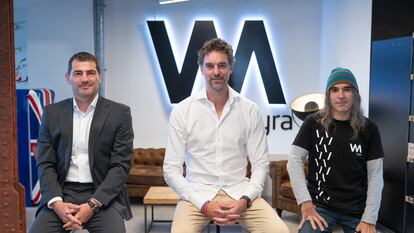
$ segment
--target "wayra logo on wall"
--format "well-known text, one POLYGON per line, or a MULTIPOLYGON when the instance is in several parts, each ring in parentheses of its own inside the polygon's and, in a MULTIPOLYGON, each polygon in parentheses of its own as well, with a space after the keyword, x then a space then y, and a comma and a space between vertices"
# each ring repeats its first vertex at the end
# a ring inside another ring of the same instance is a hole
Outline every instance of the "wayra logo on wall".
MULTIPOLYGON (((147 21, 147 22, 165 83, 171 103, 177 103, 184 99, 190 95, 194 84, 198 69, 197 58, 197 52, 202 46, 204 42, 217 36, 213 21, 195 21, 187 50, 185 56, 181 72, 178 71, 175 59, 165 25, 163 21, 147 21)), ((230 79, 229 84, 237 93, 241 91, 253 51, 255 54, 265 89, 268 100, 270 104, 284 104, 286 103, 279 77, 273 57, 263 21, 261 20, 247 20, 244 24, 237 48, 235 54, 236 64, 233 68, 233 72, 230 79)))

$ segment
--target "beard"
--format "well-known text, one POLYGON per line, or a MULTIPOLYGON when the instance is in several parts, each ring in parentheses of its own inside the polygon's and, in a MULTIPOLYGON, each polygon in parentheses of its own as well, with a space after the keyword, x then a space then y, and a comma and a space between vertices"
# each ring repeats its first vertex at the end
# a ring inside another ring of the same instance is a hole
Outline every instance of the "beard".
POLYGON ((228 78, 224 77, 215 77, 213 78, 209 78, 208 80, 208 84, 210 87, 211 88, 218 91, 223 89, 227 86, 228 82, 228 78))

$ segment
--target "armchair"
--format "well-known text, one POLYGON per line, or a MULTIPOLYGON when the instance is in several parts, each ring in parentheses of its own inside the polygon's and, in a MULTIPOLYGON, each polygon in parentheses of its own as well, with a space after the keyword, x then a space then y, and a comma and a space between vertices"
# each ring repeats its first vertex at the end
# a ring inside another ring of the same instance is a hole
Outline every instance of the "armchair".
MULTIPOLYGON (((270 176, 272 180, 272 207, 275 208, 279 216, 281 216, 282 211, 285 210, 296 213, 301 213, 300 208, 297 204, 292 188, 287 170, 287 160, 281 160, 279 161, 271 161, 269 165, 270 167, 270 176)), ((307 173, 307 160, 304 166, 305 172, 305 176, 307 173)))
POLYGON ((127 193, 131 197, 144 197, 148 190, 152 186, 167 186, 164 180, 162 167, 165 153, 165 148, 137 148, 133 150, 133 154, 131 164, 131 168, 128 180, 126 184, 127 193))

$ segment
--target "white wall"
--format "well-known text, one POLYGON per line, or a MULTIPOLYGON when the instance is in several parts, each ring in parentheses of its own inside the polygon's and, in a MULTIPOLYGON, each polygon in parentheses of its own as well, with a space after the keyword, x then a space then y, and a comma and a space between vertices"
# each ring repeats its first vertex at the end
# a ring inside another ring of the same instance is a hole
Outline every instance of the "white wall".
MULTIPOLYGON (((170 5, 158 5, 157 1, 117 0, 106 0, 105 17, 105 62, 107 66, 105 89, 106 97, 128 104, 132 110, 135 135, 134 147, 165 147, 169 115, 172 108, 166 95, 160 69, 145 20, 166 20, 170 40, 175 41, 174 55, 180 70, 195 19, 214 20, 218 35, 232 44, 236 49, 241 29, 242 21, 246 19, 260 19, 265 21, 266 29, 286 100, 288 104, 296 97, 313 92, 323 92, 327 77, 331 69, 337 66, 349 67, 357 77, 363 101, 364 110, 368 108, 371 8, 372 0, 339 0, 335 1, 323 0, 243 0, 196 0, 170 5)), ((50 88, 56 91, 56 100, 61 100, 71 96, 71 90, 64 78, 67 67, 67 61, 72 54, 79 51, 93 52, 93 13, 92 0, 27 0, 28 33, 29 88, 50 88)), ((259 77, 257 65, 253 62, 249 68, 242 94, 257 102, 264 114, 278 115, 291 114, 288 105, 279 106, 269 105, 263 96, 264 89, 259 77)), ((268 135, 268 142, 271 159, 285 159, 298 129, 295 124, 293 130, 283 132, 278 124, 275 130, 268 135)), ((270 187, 268 182, 263 195, 270 196, 270 187)))
MULTIPOLYGON (((176 42, 174 53, 180 70, 192 27, 195 19, 213 19, 219 36, 229 41, 236 49, 243 19, 264 19, 273 54, 288 104, 296 97, 311 92, 323 92, 327 77, 331 69, 337 66, 349 67, 357 77, 366 113, 368 109, 370 41, 371 7, 372 0, 321 1, 317 0, 306 1, 302 0, 287 1, 281 0, 244 1, 230 0, 225 1, 213 0, 202 0, 186 2, 170 5, 158 5, 156 1, 143 1, 125 0, 121 1, 107 0, 105 11, 105 49, 107 69, 106 76, 106 96, 132 106, 135 135, 134 147, 164 147, 168 117, 172 107, 165 93, 160 69, 145 20, 166 20, 170 40, 176 42)), ((64 78, 68 58, 74 53, 82 50, 93 52, 93 11, 92 0, 65 1, 61 0, 44 0, 40 1, 27 1, 28 36, 28 54, 29 88, 50 88, 56 91, 56 101, 71 96, 71 91, 64 78)), ((242 94, 258 103, 265 115, 270 114, 277 115, 290 114, 290 109, 286 106, 269 105, 263 97, 264 90, 258 74, 257 66, 252 62, 242 94)), ((278 124, 268 137, 270 154, 286 154, 298 129, 295 124, 293 130, 283 132, 278 124)))
POLYGON ((55 91, 55 100, 58 101, 72 96, 72 92, 70 87, 65 80, 65 74, 67 70, 67 63, 69 58, 76 52, 83 51, 94 52, 93 5, 93 0, 73 0, 69 1, 63 0, 34 0, 26 2, 27 6, 27 45, 28 67, 29 81, 28 88, 49 88, 55 91))
MULTIPOLYGON (((249 19, 259 19, 264 20, 266 29, 286 100, 288 104, 296 97, 308 93, 318 91, 319 87, 320 22, 321 12, 320 1, 316 0, 309 1, 297 0, 293 1, 277 0, 247 1, 229 0, 225 1, 215 0, 206 0, 192 1, 169 5, 158 5, 156 1, 137 1, 133 0, 117 1, 106 1, 105 16, 105 57, 108 70, 106 74, 106 95, 111 98, 126 103, 132 107, 135 136, 134 147, 164 147, 167 133, 168 119, 171 108, 162 79, 161 72, 146 22, 146 20, 165 20, 170 40, 175 42, 174 53, 180 71, 194 21, 198 19, 214 20, 218 35, 232 44, 236 49, 244 20, 249 19)), ((264 119, 267 114, 274 115, 290 115, 289 105, 269 105, 264 96, 264 89, 256 63, 252 61, 241 93, 258 103, 264 114, 264 119)), ((272 154, 284 154, 288 152, 298 128, 295 124, 293 130, 281 130, 279 121, 276 126, 276 130, 270 132, 268 137, 269 149, 272 154)), ((202 80, 199 74, 198 79, 202 80)))
POLYGON ((357 80, 362 100, 361 106, 363 107, 365 115, 368 115, 369 91, 370 59, 371 31, 372 0, 348 0, 338 1, 322 0, 322 13, 321 21, 322 25, 321 38, 321 46, 320 75, 321 91, 325 90, 326 81, 332 69, 339 66, 349 68, 354 74, 357 80))
MULTIPOLYGON (((345 0, 341 1, 297 0, 292 1, 278 0, 247 1, 229 0, 225 1, 215 0, 200 0, 168 5, 158 5, 156 1, 138 1, 130 0, 118 1, 112 0, 106 2, 105 15, 105 50, 107 68, 105 93, 108 97, 130 105, 132 110, 135 138, 134 147, 165 147, 169 115, 172 107, 167 96, 158 62, 146 22, 146 20, 165 20, 170 41, 174 43, 173 50, 179 71, 180 71, 195 19, 214 20, 218 35, 237 48, 242 22, 247 19, 259 19, 264 20, 270 44, 286 99, 288 105, 269 105, 264 97, 264 90, 256 64, 251 62, 245 82, 246 86, 241 90, 242 94, 258 103, 264 115, 290 115, 289 103, 295 98, 308 93, 323 92, 327 77, 331 69, 337 66, 349 67, 357 76, 363 100, 363 106, 367 109, 369 73, 371 1, 345 0)), ((293 130, 284 131, 276 124, 276 130, 271 132, 268 137, 269 151, 273 160, 286 158, 298 129, 295 124, 293 130)), ((271 197, 270 180, 267 181, 263 196, 271 197)), ((198 73, 195 86, 203 80, 198 73)))

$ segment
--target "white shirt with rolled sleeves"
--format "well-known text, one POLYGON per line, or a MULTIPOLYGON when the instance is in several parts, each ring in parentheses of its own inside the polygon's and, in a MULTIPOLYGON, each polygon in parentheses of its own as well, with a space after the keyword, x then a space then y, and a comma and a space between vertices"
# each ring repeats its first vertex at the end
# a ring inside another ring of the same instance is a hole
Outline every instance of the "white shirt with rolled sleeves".
POLYGON ((170 117, 170 124, 166 152, 163 169, 166 182, 179 195, 180 199, 189 201, 200 209, 205 202, 214 198, 220 188, 231 197, 237 200, 245 194, 252 200, 261 195, 269 168, 268 151, 264 125, 262 116, 256 104, 240 95, 229 87, 229 98, 225 105, 219 120, 213 103, 208 100, 205 91, 189 97, 175 106, 170 117), (252 172, 250 180, 246 177, 247 155, 252 165, 252 172), (186 165, 186 177, 183 177, 182 169, 184 160, 186 165))

